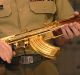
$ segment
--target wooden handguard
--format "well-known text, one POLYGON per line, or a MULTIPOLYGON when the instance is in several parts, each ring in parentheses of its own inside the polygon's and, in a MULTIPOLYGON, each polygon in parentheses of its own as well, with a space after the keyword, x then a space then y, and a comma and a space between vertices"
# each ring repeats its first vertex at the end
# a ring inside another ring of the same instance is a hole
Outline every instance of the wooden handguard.
MULTIPOLYGON (((80 23, 80 12, 78 16, 77 14, 76 16, 69 19, 61 20, 57 21, 61 24, 59 25, 64 25, 64 24, 76 22, 80 23)), ((62 34, 62 33, 61 29, 57 29, 59 30, 53 31, 54 35, 57 35, 55 36, 62 34)))

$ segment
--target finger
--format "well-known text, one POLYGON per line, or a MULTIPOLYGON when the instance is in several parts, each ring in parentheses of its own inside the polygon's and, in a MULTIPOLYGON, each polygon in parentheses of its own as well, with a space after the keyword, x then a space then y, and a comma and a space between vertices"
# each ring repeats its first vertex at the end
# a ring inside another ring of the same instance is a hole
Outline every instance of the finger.
POLYGON ((2 60, 7 62, 10 63, 10 59, 9 59, 6 57, 4 52, 0 52, 0 56, 2 60))
POLYGON ((10 63, 12 61, 10 60, 4 56, 2 56, 6 54, 3 53, 3 55, 0 54, 0 56, 2 60, 7 62, 10 63))
POLYGON ((16 54, 15 50, 14 52, 13 50, 13 56, 17 55, 16 54))
POLYGON ((72 18, 79 15, 80 13, 77 11, 75 11, 73 15, 70 17, 72 18))
POLYGON ((8 62, 9 64, 11 60, 7 57, 6 57, 5 53, 0 53, 0 56, 2 60, 8 62))
POLYGON ((80 33, 76 27, 75 28, 74 23, 72 24, 71 22, 69 26, 71 28, 75 36, 79 36, 80 34, 80 33))
POLYGON ((3 43, 1 47, 2 47, 2 53, 6 54, 4 55, 6 58, 7 59, 11 59, 12 56, 10 50, 7 48, 6 47, 3 43))
POLYGON ((11 49, 10 45, 8 45, 5 41, 1 40, 0 41, 1 43, 5 45, 5 47, 9 49, 10 51, 11 53, 12 51, 12 47, 11 49))
POLYGON ((80 32, 80 24, 77 22, 72 23, 74 24, 75 28, 79 30, 80 32))
POLYGON ((5 44, 2 44, 4 43, 0 41, 0 56, 3 60, 8 62, 9 64, 10 62, 10 60, 11 58, 7 49, 5 46, 5 44))
POLYGON ((0 57, 4 60, 6 60, 5 52, 0 42, 0 57))
POLYGON ((0 42, 0 52, 1 58, 9 63, 10 63, 11 58, 12 58, 9 52, 10 51, 6 49, 8 48, 4 47, 6 46, 2 44, 4 43, 0 42))
POLYGON ((61 29, 65 39, 68 39, 68 36, 64 26, 61 28, 61 29))
POLYGON ((74 13, 75 16, 79 15, 79 13, 80 12, 76 11, 74 13))
POLYGON ((9 59, 6 60, 7 63, 11 63, 11 60, 9 59))
POLYGON ((0 52, 0 58, 4 61, 6 61, 6 59, 3 53, 2 55, 0 52))
POLYGON ((74 35, 73 34, 73 33, 69 27, 69 25, 68 25, 64 27, 66 28, 65 29, 68 35, 69 39, 72 39, 74 35))
POLYGON ((3 41, 1 41, 2 46, 6 53, 7 55, 8 53, 8 56, 12 57, 12 50, 10 46, 6 43, 3 41))

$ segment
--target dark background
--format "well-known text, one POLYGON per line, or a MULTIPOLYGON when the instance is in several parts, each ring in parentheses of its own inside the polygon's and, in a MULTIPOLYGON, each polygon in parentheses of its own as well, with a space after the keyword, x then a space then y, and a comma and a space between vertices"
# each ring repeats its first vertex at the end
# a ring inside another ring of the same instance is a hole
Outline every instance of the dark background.
MULTIPOLYGON (((67 44, 66 44, 61 48, 63 49, 60 54, 57 58, 57 60, 56 65, 59 71, 60 75, 80 75, 80 37, 76 37, 76 38, 72 40, 67 44)), ((78 10, 76 11, 80 11, 80 0, 69 0, 71 4, 75 11, 78 10)))

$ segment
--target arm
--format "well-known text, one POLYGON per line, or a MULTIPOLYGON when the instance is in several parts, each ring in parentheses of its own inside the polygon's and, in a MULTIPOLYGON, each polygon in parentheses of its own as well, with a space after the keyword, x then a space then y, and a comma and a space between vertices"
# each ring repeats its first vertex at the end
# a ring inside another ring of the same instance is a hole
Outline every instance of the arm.
POLYGON ((0 58, 4 61, 9 62, 7 63, 11 63, 12 56, 13 56, 11 47, 5 42, 1 40, 0 41, 0 58))
MULTIPOLYGON (((63 26, 65 27, 61 28, 62 30, 62 32, 64 36, 57 39, 56 40, 56 41, 58 45, 62 45, 66 42, 68 42, 67 38, 68 39, 71 39, 75 37, 75 36, 79 36, 80 34, 80 24, 79 23, 75 21, 76 22, 70 23, 65 23, 67 24, 63 26), (62 40, 63 40, 63 41, 62 42, 62 40)), ((75 13, 74 15, 74 11, 71 6, 68 0, 56 0, 57 12, 57 14, 56 19, 61 20, 68 19, 75 16, 79 14, 80 13, 76 12, 75 13)))

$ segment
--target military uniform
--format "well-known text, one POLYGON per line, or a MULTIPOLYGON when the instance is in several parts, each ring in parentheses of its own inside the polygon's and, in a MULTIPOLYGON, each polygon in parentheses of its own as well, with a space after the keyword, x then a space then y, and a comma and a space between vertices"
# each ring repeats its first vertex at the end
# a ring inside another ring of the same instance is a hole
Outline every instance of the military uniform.
MULTIPOLYGON (((45 23, 47 24, 51 22, 56 19, 62 19, 60 20, 71 18, 69 17, 73 14, 73 10, 68 1, 69 0, 1 0, 0 5, 0 36, 1 38, 7 36, 20 33, 21 32, 29 31, 35 29, 42 27, 46 24, 45 23)), ((52 60, 44 60, 43 62, 39 62, 35 64, 35 63, 32 65, 20 65, 15 67, 18 67, 13 70, 8 70, 3 66, 5 65, 1 65, 0 71, 1 70, 2 70, 0 74, 1 75, 58 75, 58 73, 55 66, 51 61, 52 60)), ((27 55, 30 54, 36 54, 35 52, 30 49, 27 49, 25 50, 27 55)), ((24 53, 25 52, 21 51, 16 54, 20 55, 23 55, 24 53)))

